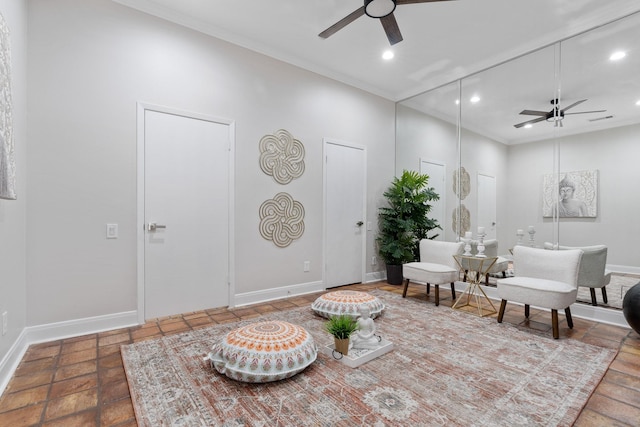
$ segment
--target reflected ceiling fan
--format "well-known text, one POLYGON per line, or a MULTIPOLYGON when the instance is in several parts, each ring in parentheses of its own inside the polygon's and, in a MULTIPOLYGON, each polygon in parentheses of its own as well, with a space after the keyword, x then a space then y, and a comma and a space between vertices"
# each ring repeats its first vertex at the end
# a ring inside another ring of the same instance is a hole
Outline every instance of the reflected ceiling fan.
POLYGON ((570 115, 592 113, 598 113, 607 111, 605 110, 599 110, 576 112, 567 113, 566 111, 588 100, 586 99, 580 100, 562 109, 558 109, 558 100, 557 98, 550 101, 553 107, 550 111, 526 110, 522 111, 518 114, 525 115, 541 116, 540 117, 514 125, 515 128, 521 128, 528 124, 532 124, 543 121, 555 122, 555 126, 562 126, 562 121, 566 115, 570 115))
POLYGON ((451 0, 364 0, 364 5, 348 15, 319 34, 319 37, 326 39, 357 19, 365 14, 372 18, 380 19, 385 32, 391 45, 398 43, 403 40, 399 27, 393 13, 397 5, 446 1, 453 1, 451 0))

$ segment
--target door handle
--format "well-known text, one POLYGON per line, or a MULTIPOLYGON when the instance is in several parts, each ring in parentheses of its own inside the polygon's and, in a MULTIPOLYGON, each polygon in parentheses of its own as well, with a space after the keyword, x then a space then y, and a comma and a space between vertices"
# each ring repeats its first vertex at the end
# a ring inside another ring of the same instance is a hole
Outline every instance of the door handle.
POLYGON ((359 227, 361 226, 365 223, 363 221, 359 221, 355 224, 359 227))
POLYGON ((152 222, 148 224, 147 229, 149 231, 155 231, 158 229, 165 229, 167 225, 163 225, 157 224, 154 222, 152 222))

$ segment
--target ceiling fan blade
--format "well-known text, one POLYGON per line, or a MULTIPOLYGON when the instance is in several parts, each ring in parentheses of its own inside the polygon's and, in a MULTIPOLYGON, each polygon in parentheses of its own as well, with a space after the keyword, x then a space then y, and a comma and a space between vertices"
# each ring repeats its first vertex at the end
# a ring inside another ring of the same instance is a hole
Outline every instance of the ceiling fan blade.
POLYGON ((391 45, 401 42, 403 38, 401 34, 396 20, 393 13, 392 13, 380 19, 380 23, 381 22, 386 34, 389 41, 391 45))
POLYGON ((454 0, 396 0, 396 4, 399 5, 408 4, 425 3, 432 2, 451 1, 456 1, 454 0))
POLYGON ((325 39, 329 37, 346 26, 365 14, 365 7, 363 6, 361 7, 334 24, 325 30, 321 32, 318 36, 325 39))
POLYGON ((545 116, 550 112, 545 111, 531 110, 524 110, 518 114, 525 115, 545 116))
POLYGON ((562 109, 561 112, 563 112, 580 104, 586 101, 587 101, 587 99, 583 99, 583 100, 578 101, 562 109))
POLYGON ((573 115, 578 114, 593 113, 597 113, 606 112, 606 110, 595 110, 591 111, 586 111, 578 112, 568 113, 564 113, 564 115, 573 115))
POLYGON ((524 122, 514 125, 515 128, 520 128, 528 124, 531 124, 539 122, 546 120, 546 117, 541 117, 536 119, 535 119, 524 122))

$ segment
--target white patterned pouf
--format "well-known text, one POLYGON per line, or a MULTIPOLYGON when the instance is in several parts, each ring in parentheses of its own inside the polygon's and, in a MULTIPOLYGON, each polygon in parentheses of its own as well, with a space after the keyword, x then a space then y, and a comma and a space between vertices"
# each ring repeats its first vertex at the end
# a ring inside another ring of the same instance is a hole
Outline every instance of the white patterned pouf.
POLYGON ((326 293, 317 298, 313 303, 311 307, 315 313, 326 318, 337 315, 346 314, 354 317, 358 317, 361 304, 369 307, 370 314, 372 318, 376 318, 385 308, 384 304, 376 297, 365 292, 344 290, 326 293))
POLYGON ((266 321, 252 324, 230 331, 221 342, 214 344, 210 353, 206 358, 217 371, 235 380, 246 382, 259 383, 280 380, 290 377, 300 372, 317 359, 317 349, 312 336, 302 327, 283 321, 266 321))

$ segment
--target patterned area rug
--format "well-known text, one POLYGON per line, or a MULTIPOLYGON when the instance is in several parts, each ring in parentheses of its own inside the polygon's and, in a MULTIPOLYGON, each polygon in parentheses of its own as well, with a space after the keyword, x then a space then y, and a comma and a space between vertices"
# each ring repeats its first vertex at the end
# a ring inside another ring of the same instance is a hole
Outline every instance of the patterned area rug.
MULTIPOLYGON (((281 381, 263 384, 239 383, 219 374, 203 361, 212 344, 230 330, 257 320, 218 325, 167 337, 123 346, 122 355, 137 419, 140 426, 429 426, 437 425, 484 426, 571 426, 616 354, 616 350, 597 347, 569 339, 553 340, 550 334, 538 335, 532 331, 524 331, 506 323, 498 324, 494 318, 481 318, 445 307, 403 298, 396 294, 377 290, 370 292, 383 300, 387 308, 376 320, 377 332, 395 344, 394 350, 357 368, 352 369, 320 352, 316 361, 297 376, 281 381)), ((312 334, 318 346, 329 344, 333 340, 323 329, 325 320, 314 314, 310 307, 264 315, 259 320, 280 319, 302 326, 312 334)))

